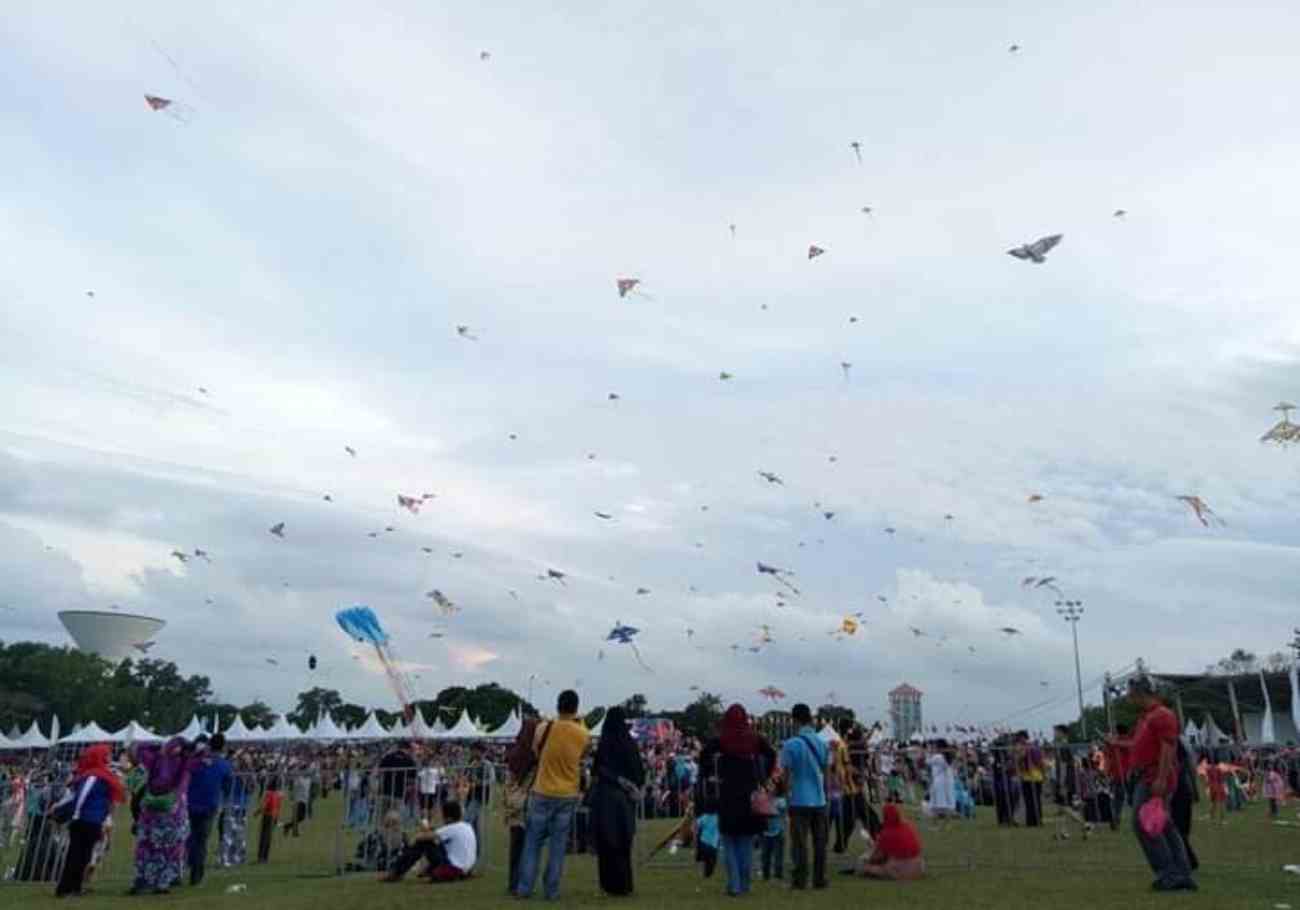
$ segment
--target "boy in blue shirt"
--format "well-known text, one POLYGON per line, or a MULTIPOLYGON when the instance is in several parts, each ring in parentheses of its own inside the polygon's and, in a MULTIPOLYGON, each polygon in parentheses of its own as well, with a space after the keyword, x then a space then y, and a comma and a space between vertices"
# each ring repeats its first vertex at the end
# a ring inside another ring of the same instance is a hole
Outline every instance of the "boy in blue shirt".
POLYGON ((772 806, 776 813, 768 819, 762 842, 762 880, 778 879, 783 880, 784 869, 786 818, 788 802, 785 796, 785 786, 783 781, 777 781, 773 793, 772 806))
POLYGON ((718 815, 714 812, 709 812, 698 816, 696 823, 696 860, 704 865, 704 878, 710 878, 713 874, 716 867, 720 842, 720 835, 718 815))

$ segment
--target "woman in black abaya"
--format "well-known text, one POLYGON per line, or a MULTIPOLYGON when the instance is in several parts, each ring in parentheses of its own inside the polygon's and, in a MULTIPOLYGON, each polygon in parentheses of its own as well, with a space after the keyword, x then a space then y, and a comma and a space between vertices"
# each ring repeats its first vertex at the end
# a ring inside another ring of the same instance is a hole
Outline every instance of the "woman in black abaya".
POLYGON ((600 887, 606 894, 620 896, 629 895, 633 892, 632 848, 635 829, 636 803, 645 780, 645 773, 639 749, 629 733, 624 708, 614 706, 606 712, 594 761, 589 806, 593 840, 597 855, 600 887))

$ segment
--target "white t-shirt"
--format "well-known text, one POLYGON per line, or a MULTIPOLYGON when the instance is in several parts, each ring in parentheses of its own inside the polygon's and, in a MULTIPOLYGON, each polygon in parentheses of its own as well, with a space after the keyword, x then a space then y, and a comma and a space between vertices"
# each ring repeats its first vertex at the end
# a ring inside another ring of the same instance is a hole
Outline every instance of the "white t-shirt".
POLYGON ((476 837, 473 829, 467 822, 461 821, 437 828, 436 835, 445 848, 448 862, 466 873, 471 872, 475 863, 477 850, 476 837))
POLYGON ((440 774, 437 768, 431 766, 421 769, 418 773, 418 782, 419 792, 424 795, 432 795, 436 793, 440 782, 440 774))

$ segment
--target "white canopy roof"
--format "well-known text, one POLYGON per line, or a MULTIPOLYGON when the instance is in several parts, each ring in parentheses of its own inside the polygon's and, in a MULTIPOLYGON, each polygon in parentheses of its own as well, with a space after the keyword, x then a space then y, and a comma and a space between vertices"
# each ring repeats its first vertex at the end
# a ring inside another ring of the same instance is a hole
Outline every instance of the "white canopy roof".
POLYGON ((471 721, 467 712, 462 712, 456 723, 444 732, 437 735, 439 739, 478 739, 483 737, 482 731, 471 721))
POLYGON ((102 729, 96 722, 92 721, 60 740, 61 744, 82 744, 103 743, 113 741, 113 735, 102 729))
POLYGON ((1183 737, 1190 743, 1200 745, 1202 738, 1202 732, 1192 719, 1188 719, 1185 727, 1183 731, 1183 737))
POLYGON ((281 714, 277 719, 275 723, 258 738, 266 740, 295 740, 303 738, 303 732, 287 720, 287 716, 281 714))
POLYGON ((41 732, 37 722, 34 719, 29 729, 21 736, 16 741, 16 745, 21 748, 44 748, 50 745, 48 738, 44 736, 41 732))
POLYGON ((244 723, 240 714, 236 713, 235 719, 224 732, 225 739, 230 742, 248 742, 260 738, 258 731, 250 730, 244 723))
POLYGON ((361 725, 350 733, 350 739, 384 739, 389 737, 389 732, 378 720, 372 710, 361 725))
POLYGON ((429 739, 434 738, 440 735, 432 728, 428 724, 420 710, 417 707, 414 711, 414 717, 407 729, 409 737, 420 739, 429 739))
POLYGON ((321 717, 313 728, 306 734, 307 738, 323 741, 334 741, 345 738, 344 732, 340 730, 327 711, 321 717))
POLYGON ((488 734, 491 738, 500 739, 513 739, 517 737, 522 728, 522 719, 517 712, 511 714, 505 722, 488 734))
POLYGON ((160 743, 164 739, 133 720, 119 730, 111 735, 112 742, 123 743, 129 742, 134 743, 160 743))
POLYGON ((1219 728, 1211 715, 1207 713, 1205 719, 1203 726, 1203 735, 1205 744, 1209 746, 1218 746, 1221 739, 1227 739, 1226 735, 1219 728))
POLYGON ((187 740, 193 740, 206 732, 196 713, 185 728, 173 735, 184 737, 187 740))

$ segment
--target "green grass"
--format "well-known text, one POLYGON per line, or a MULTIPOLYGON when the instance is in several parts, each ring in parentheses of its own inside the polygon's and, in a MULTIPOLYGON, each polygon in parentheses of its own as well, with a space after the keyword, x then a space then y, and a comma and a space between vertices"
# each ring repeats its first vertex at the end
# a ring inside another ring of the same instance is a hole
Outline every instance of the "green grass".
MULTIPOLYGON (((1154 894, 1149 891, 1150 876, 1130 831, 1099 830, 1085 843, 1074 828, 1069 842, 1054 842, 1051 824, 1040 830, 997 829, 987 808, 975 822, 949 825, 943 832, 921 828, 931 872, 927 881, 898 885, 833 876, 830 891, 791 894, 778 883, 757 882, 748 905, 840 908, 866 901, 874 908, 998 908, 1036 906, 1052 910, 1155 907, 1169 905, 1268 910, 1278 903, 1300 907, 1300 878, 1280 872, 1283 863, 1300 862, 1300 827, 1272 826, 1262 805, 1231 816, 1227 827, 1212 827, 1198 816, 1193 839, 1202 861, 1199 894, 1154 894)), ((486 865, 470 883, 434 887, 412 879, 397 885, 379 884, 370 875, 333 876, 339 799, 324 800, 299 841, 276 836, 271 865, 212 871, 200 889, 179 888, 169 897, 123 897, 130 873, 130 837, 119 837, 95 893, 74 903, 79 909, 124 908, 141 901, 152 907, 180 905, 188 910, 249 905, 286 910, 425 908, 430 901, 454 900, 458 910, 515 905, 504 896, 505 839, 500 829, 492 830, 486 865), (224 891, 233 883, 246 883, 247 893, 228 895, 224 891)), ((722 903, 723 870, 705 882, 686 850, 637 867, 637 895, 627 903, 686 910, 722 903)), ((597 889, 594 859, 571 855, 566 864, 562 903, 579 906, 608 902, 597 889)), ((50 885, 0 884, 0 907, 36 908, 57 906, 50 885)), ((669 829, 670 821, 643 824, 640 853, 669 829)), ((847 857, 832 857, 832 868, 845 864, 847 857)), ((350 856, 353 840, 342 842, 350 856)))

